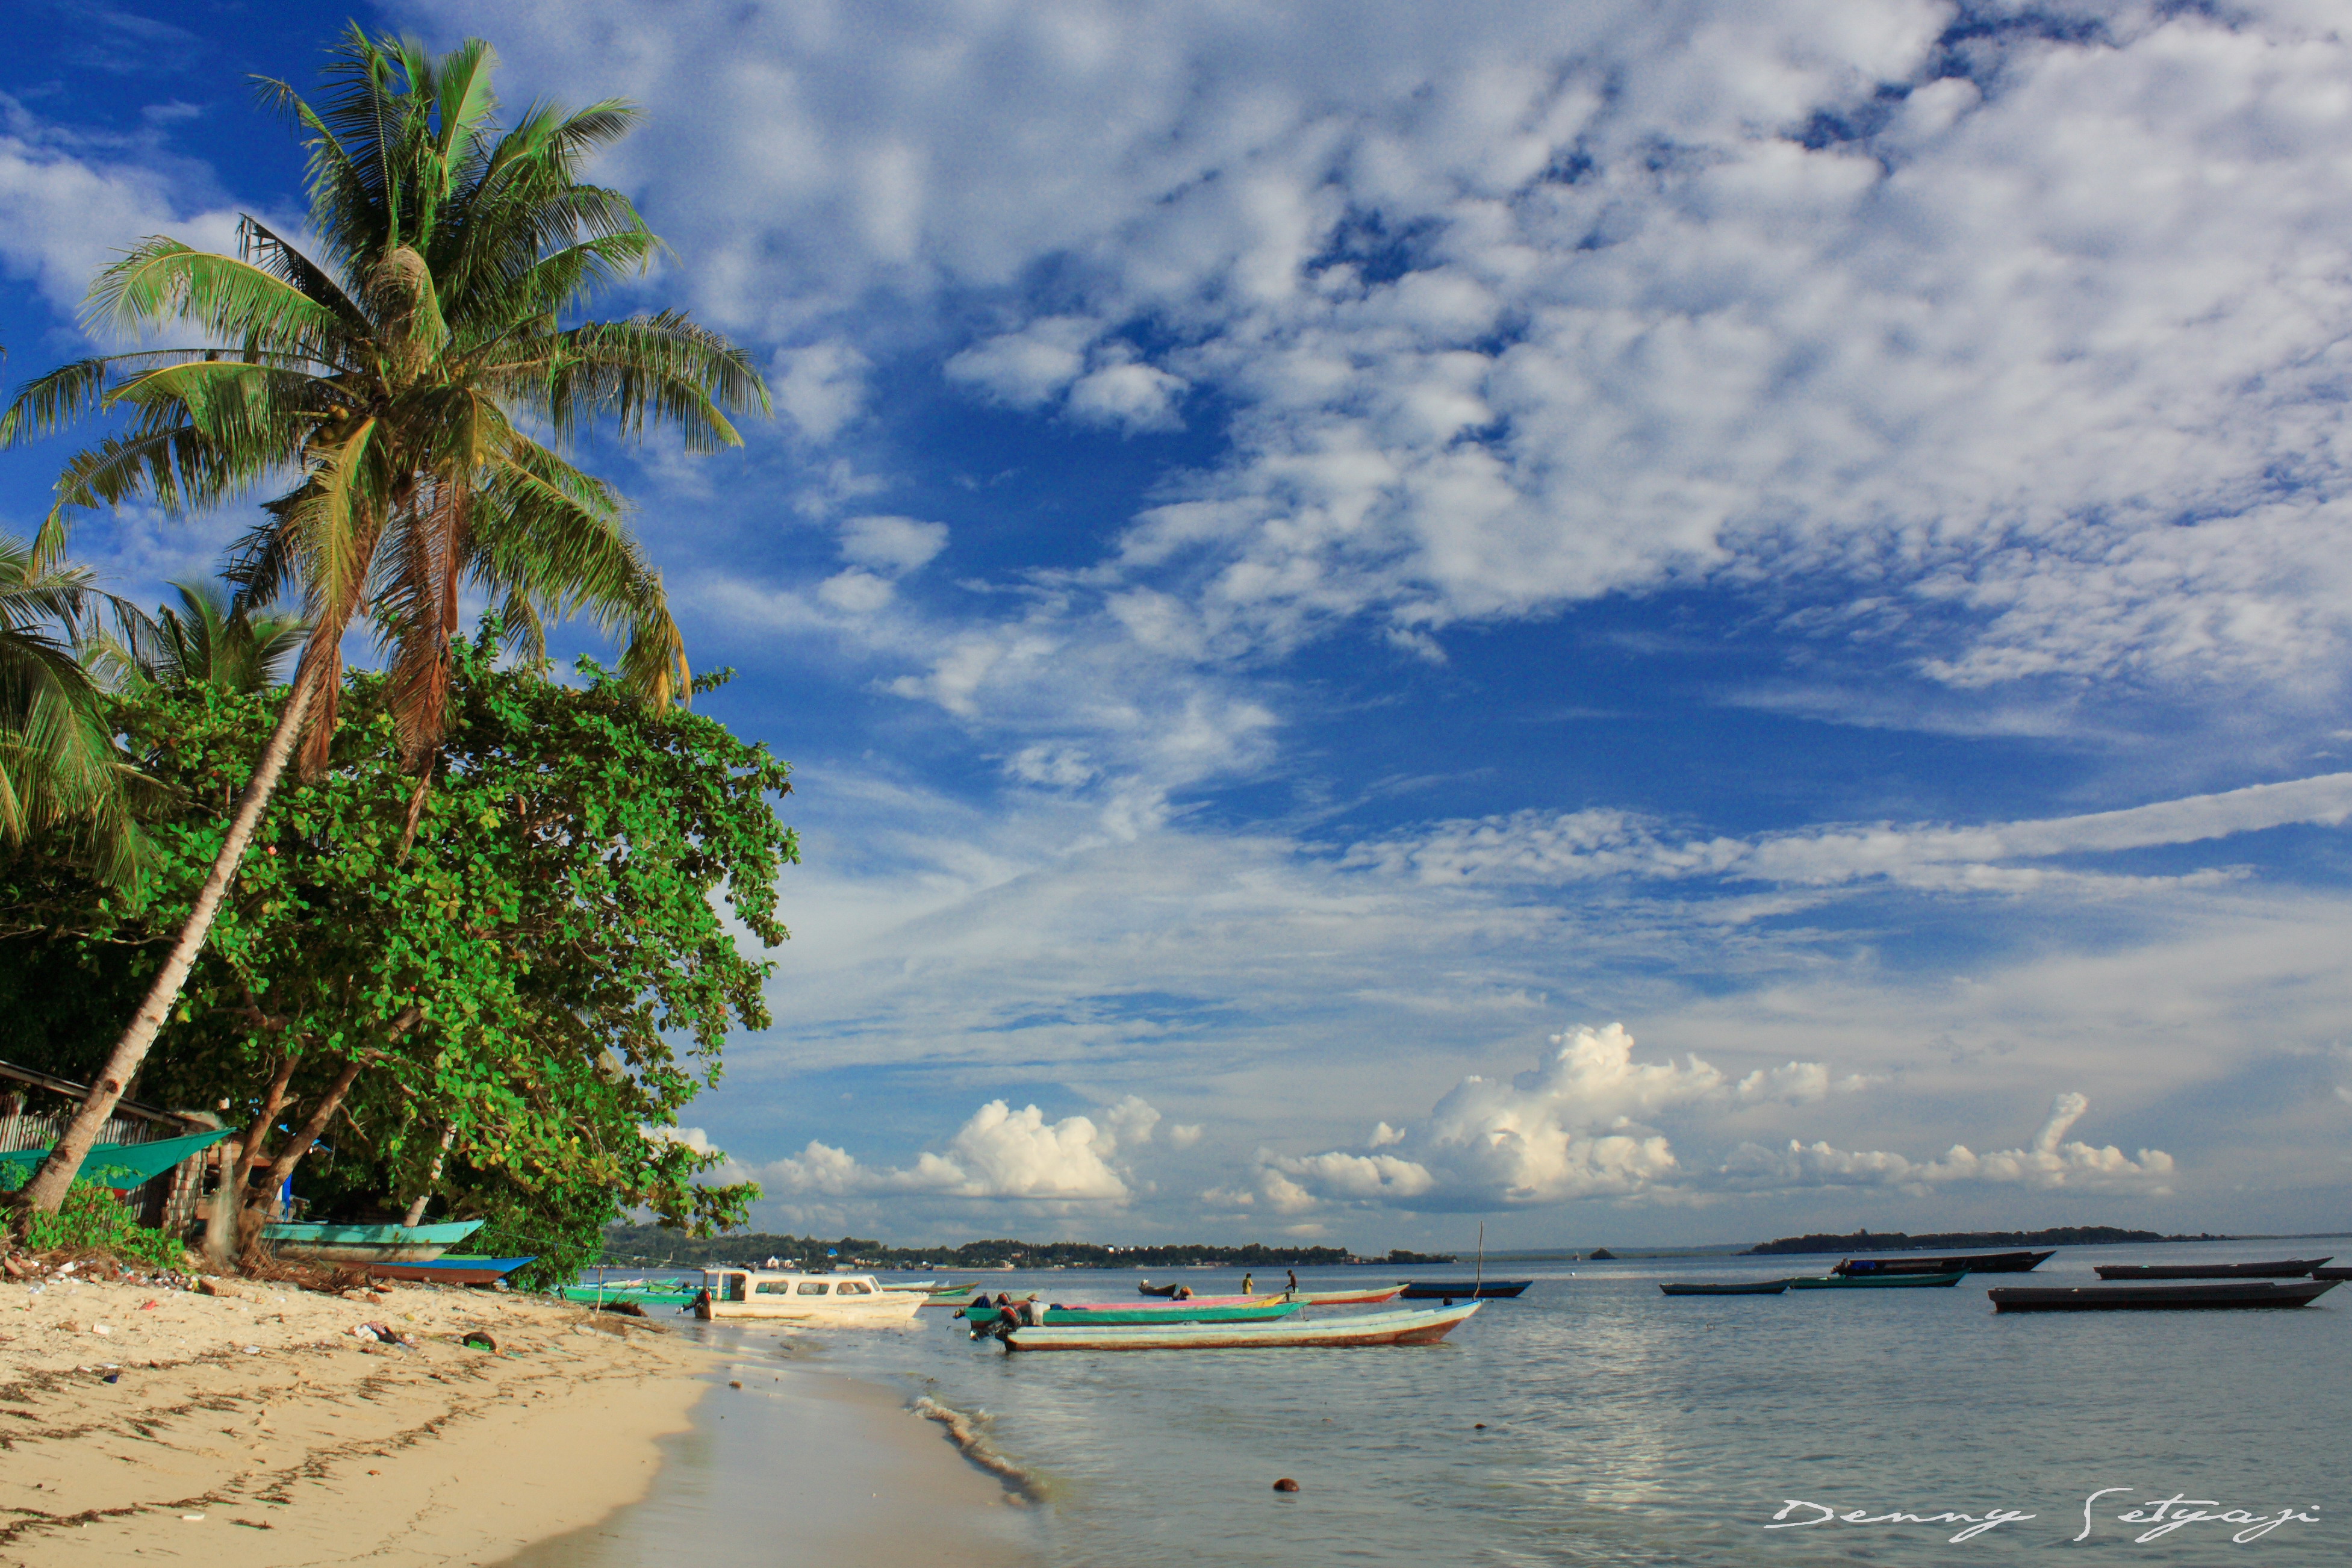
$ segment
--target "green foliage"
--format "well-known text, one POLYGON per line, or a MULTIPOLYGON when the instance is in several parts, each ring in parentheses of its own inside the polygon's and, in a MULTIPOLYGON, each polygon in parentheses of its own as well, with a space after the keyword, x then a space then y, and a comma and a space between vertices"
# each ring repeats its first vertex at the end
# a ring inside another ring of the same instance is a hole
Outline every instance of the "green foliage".
MULTIPOLYGON (((138 1224, 131 1208, 116 1197, 112 1190, 95 1182, 75 1181, 60 1211, 55 1214, 35 1213, 26 1217, 21 1246, 33 1252, 102 1251, 156 1271, 176 1271, 184 1266, 184 1246, 176 1238, 138 1224)), ((26 1172, 13 1171, 15 1181, 20 1183, 26 1172)))
MULTIPOLYGON (((344 723, 324 773, 284 786, 141 1080, 142 1095, 177 1104, 232 1100, 231 1120, 254 1116, 273 1069, 295 1061, 287 1123, 349 1061, 365 1064, 300 1184, 317 1217, 386 1219, 429 1186, 442 1216, 488 1219, 481 1243, 571 1263, 593 1257, 602 1226, 635 1206, 688 1229, 738 1222, 757 1188, 698 1182, 720 1160, 659 1134, 699 1089, 717 1080, 728 1032, 765 1026, 764 965, 738 952, 736 931, 778 943, 777 878, 799 849, 770 803, 790 788, 787 766, 706 716, 638 703, 613 673, 583 659, 578 688, 496 665, 498 627, 450 651, 450 721, 428 793, 419 801, 383 674, 349 677, 344 723), (413 846, 402 845, 411 805, 419 807, 413 846), (445 1131, 455 1143, 435 1176, 445 1131)), ((145 689, 121 700, 118 719, 150 772, 183 792, 187 808, 152 828, 159 864, 151 901, 138 908, 80 877, 64 858, 26 855, 0 867, 0 994, 34 963, 83 969, 90 989, 118 993, 152 973, 159 937, 183 918, 216 851, 232 798, 272 723, 276 696, 195 684, 145 689)))

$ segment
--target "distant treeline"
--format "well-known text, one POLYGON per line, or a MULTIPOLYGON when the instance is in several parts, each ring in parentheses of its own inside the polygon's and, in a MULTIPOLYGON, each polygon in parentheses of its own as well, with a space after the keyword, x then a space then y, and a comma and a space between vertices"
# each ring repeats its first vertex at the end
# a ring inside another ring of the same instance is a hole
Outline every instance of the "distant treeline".
POLYGON ((1844 1236, 1815 1234, 1770 1241, 1748 1249, 1748 1256, 1895 1251, 1910 1249, 1947 1249, 2108 1245, 2230 1239, 2210 1235, 2168 1236, 2148 1231, 2097 1226, 2050 1228, 2042 1230, 1924 1234, 1856 1232, 1844 1236))
POLYGON ((761 1233, 737 1233, 697 1239, 655 1225, 622 1225, 604 1230, 604 1261, 609 1264, 704 1266, 760 1261, 773 1256, 787 1265, 822 1269, 834 1268, 970 1269, 999 1268, 1042 1268, 1327 1267, 1354 1264, 1447 1264, 1456 1260, 1452 1255, 1425 1255, 1397 1249, 1379 1258, 1360 1257, 1337 1247, 1191 1245, 1118 1247, 1075 1242, 1031 1243, 1010 1238, 974 1241, 957 1247, 898 1247, 874 1239, 847 1237, 834 1239, 761 1233))

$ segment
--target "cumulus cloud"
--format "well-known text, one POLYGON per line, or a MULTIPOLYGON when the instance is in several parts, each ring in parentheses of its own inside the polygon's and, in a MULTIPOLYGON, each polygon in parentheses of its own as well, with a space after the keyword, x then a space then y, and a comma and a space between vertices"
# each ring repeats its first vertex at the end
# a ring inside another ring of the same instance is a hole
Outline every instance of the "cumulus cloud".
POLYGON ((1261 1152, 1259 1196, 1281 1212, 1297 1212, 1322 1203, 1454 1209, 1553 1204, 1586 1197, 1633 1195, 1678 1175, 1677 1163, 1666 1138, 1646 1124, 1657 1112, 1717 1098, 1726 1089, 1722 1073, 1693 1056, 1681 1063, 1634 1061, 1633 1038, 1619 1023, 1552 1037, 1552 1053, 1533 1069, 1506 1080, 1467 1076, 1436 1103, 1426 1121, 1401 1131, 1381 1122, 1371 1139, 1374 1149, 1394 1147, 1398 1153, 1331 1152, 1304 1157, 1261 1152))
POLYGON ((2135 1159, 2113 1145, 2097 1147, 2064 1136, 2087 1111, 2089 1100, 2078 1092, 2058 1094, 2046 1121, 2026 1147, 1979 1154, 1956 1144, 1938 1159, 1916 1163, 1895 1152, 1842 1151, 1820 1141, 1809 1145, 1792 1139, 1784 1150, 1747 1143, 1736 1149, 1717 1173, 1724 1185, 1750 1192, 1822 1187, 1894 1187, 1923 1192, 1941 1185, 1979 1184, 2112 1193, 2168 1194, 2175 1169, 2173 1157, 2160 1150, 2141 1149, 2135 1159))
POLYGON ((1001 1099, 980 1107, 939 1152, 924 1152, 910 1167, 867 1166, 842 1149, 813 1141, 798 1154, 761 1168, 759 1178, 778 1194, 839 1197, 896 1195, 1118 1205, 1131 1196, 1125 1171, 1112 1163, 1123 1145, 1149 1143, 1160 1112, 1131 1094, 1108 1108, 1101 1122, 1079 1114, 1049 1122, 1034 1103, 1014 1111, 1001 1099))

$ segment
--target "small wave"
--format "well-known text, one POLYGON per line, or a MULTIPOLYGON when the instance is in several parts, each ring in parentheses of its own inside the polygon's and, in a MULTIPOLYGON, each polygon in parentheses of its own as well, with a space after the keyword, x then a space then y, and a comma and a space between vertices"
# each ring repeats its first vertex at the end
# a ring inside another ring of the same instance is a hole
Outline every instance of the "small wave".
POLYGON ((950 1438, 968 1459, 998 1477, 1021 1496, 1032 1501, 1045 1501, 1047 1496, 1040 1480, 1000 1452, 971 1416, 926 1394, 917 1397, 911 1408, 924 1418, 942 1424, 950 1438))

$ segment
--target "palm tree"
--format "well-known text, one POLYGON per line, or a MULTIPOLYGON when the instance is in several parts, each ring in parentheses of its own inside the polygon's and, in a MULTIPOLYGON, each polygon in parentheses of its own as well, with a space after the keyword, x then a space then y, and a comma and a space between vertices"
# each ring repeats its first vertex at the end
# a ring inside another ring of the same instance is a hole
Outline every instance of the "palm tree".
POLYGON ((128 685, 208 685, 231 692, 250 693, 266 689, 278 680, 285 664, 301 650, 310 628, 299 616, 259 614, 213 582, 174 582, 180 606, 163 605, 152 618, 142 616, 124 637, 100 636, 91 639, 84 658, 114 669, 128 685))
POLYGON ((57 829, 72 835, 101 882, 125 889, 138 882, 145 848, 131 813, 147 783, 122 759, 105 711, 103 693, 77 653, 79 633, 95 602, 111 600, 96 591, 89 569, 58 563, 16 539, 0 535, 0 845, 16 845, 31 834, 57 829))
POLYGON ((287 700, 180 937, 65 1136, 16 1202, 51 1210, 165 1018, 298 739, 306 769, 324 765, 341 681, 342 637, 363 609, 384 645, 404 751, 425 784, 443 721, 461 589, 486 593, 527 653, 541 656, 547 620, 583 614, 625 641, 621 668, 648 703, 684 701, 691 684, 660 581, 626 527, 620 496, 553 447, 599 419, 632 436, 666 424, 697 452, 740 444, 727 413, 769 407, 763 379, 743 352, 676 311, 562 326, 561 317, 604 285, 646 268, 661 246, 624 195, 580 180, 582 161, 627 132, 636 112, 617 100, 575 111, 533 103, 508 128, 497 124, 490 47, 475 39, 436 59, 413 41, 371 38, 354 24, 331 53, 318 104, 267 81, 263 98, 287 112, 305 145, 316 260, 251 216, 241 223, 239 256, 202 253, 166 237, 144 240, 100 275, 90 295, 92 326, 142 333, 174 324, 205 342, 72 363, 25 387, 0 425, 0 445, 107 412, 127 414, 127 426, 71 460, 59 481, 52 525, 71 510, 142 496, 173 514, 210 508, 285 474, 294 479, 247 540, 236 572, 250 604, 298 587, 310 632, 287 700))

